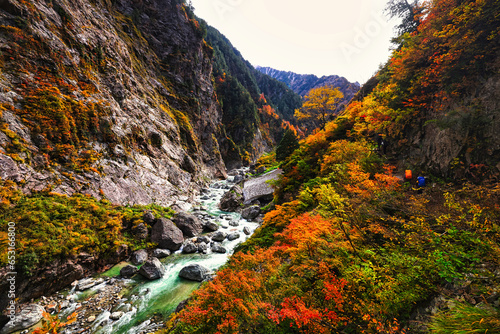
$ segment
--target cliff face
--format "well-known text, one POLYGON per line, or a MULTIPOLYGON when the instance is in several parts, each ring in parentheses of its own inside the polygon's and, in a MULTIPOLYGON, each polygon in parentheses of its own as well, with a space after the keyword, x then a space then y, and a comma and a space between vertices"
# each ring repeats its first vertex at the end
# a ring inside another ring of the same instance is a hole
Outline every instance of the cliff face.
POLYGON ((311 89, 328 85, 331 85, 338 88, 344 95, 344 100, 348 103, 360 88, 359 83, 351 83, 346 78, 335 75, 318 77, 312 74, 304 75, 288 71, 281 71, 268 67, 257 67, 257 69, 263 73, 272 77, 284 83, 299 95, 306 96, 311 89))
POLYGON ((0 99, 2 112, 0 139, 0 177, 20 182, 25 191, 48 189, 65 195, 77 192, 110 199, 113 203, 144 204, 154 202, 166 205, 190 199, 184 192, 208 178, 226 173, 217 142, 224 139, 221 123, 222 117, 212 79, 212 48, 203 41, 203 31, 187 7, 179 0, 133 1, 78 0, 36 1, 7 0, 2 2, 0 13, 0 48, 1 52, 0 99))

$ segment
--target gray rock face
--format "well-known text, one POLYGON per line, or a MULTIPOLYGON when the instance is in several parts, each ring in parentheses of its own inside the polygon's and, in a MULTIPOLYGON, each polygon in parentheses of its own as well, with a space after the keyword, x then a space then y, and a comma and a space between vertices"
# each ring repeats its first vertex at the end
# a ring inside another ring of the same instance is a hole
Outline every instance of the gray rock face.
POLYGON ((22 308, 20 312, 16 314, 15 318, 8 322, 3 328, 0 332, 0 334, 8 334, 28 328, 36 324, 42 319, 44 310, 42 306, 35 304, 31 304, 22 308))
POLYGON ((250 203, 255 200, 260 198, 267 199, 272 199, 274 191, 273 187, 267 182, 273 180, 277 180, 282 173, 282 170, 276 169, 259 177, 253 178, 245 181, 243 189, 244 203, 250 203))
POLYGON ((136 238, 140 240, 144 240, 147 238, 148 234, 148 230, 144 223, 141 223, 136 226, 137 227, 132 228, 132 233, 134 236, 136 238))
POLYGON ((195 236, 199 234, 203 231, 203 225, 201 221, 196 217, 190 214, 183 212, 181 212, 174 217, 173 221, 179 229, 183 232, 184 236, 189 238, 195 236))
POLYGON ((152 256, 161 259, 159 258, 164 258, 170 256, 171 254, 171 252, 167 249, 162 249, 158 248, 153 251, 152 256))
POLYGON ((198 250, 198 246, 194 244, 195 243, 188 241, 190 242, 185 243, 183 248, 182 252, 187 254, 196 253, 198 250))
POLYGON ((151 234, 151 241, 157 243, 158 243, 159 248, 168 249, 174 251, 180 249, 184 241, 183 233, 179 228, 175 226, 173 222, 164 218, 160 218, 153 226, 151 234))
POLYGON ((125 278, 129 278, 135 275, 139 271, 135 266, 131 265, 127 265, 120 270, 120 275, 125 278))
POLYGON ((152 258, 148 260, 147 260, 141 268, 140 267, 139 273, 145 277, 150 280, 153 280, 161 278, 165 274, 165 270, 161 262, 156 258, 152 258))
POLYGON ((140 249, 142 250, 135 251, 131 256, 131 262, 135 265, 139 265, 143 263, 147 260, 148 256, 148 254, 146 250, 144 249, 140 249))
POLYGON ((225 240, 227 236, 226 232, 218 231, 212 235, 212 240, 217 242, 221 242, 225 240))
POLYGON ((243 219, 251 220, 257 217, 260 213, 260 208, 258 205, 254 205, 244 209, 243 210, 241 214, 243 219))
POLYGON ((180 271, 179 276, 186 279, 200 282, 204 280, 209 277, 209 273, 210 273, 209 269, 206 268, 198 264, 192 264, 185 267, 180 271))
POLYGON ((223 254, 227 252, 227 250, 221 245, 217 243, 214 243, 211 248, 212 252, 216 253, 220 253, 223 254))
POLYGON ((224 211, 230 212, 234 212, 240 209, 241 205, 243 202, 243 192, 241 188, 237 185, 235 185, 227 192, 225 193, 221 199, 219 204, 219 208, 224 211))

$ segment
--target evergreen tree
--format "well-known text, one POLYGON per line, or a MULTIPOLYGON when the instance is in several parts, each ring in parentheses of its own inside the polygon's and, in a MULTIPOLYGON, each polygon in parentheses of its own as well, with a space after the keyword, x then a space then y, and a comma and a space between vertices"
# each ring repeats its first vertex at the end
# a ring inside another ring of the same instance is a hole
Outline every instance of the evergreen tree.
POLYGON ((289 129, 287 129, 284 134, 276 150, 276 157, 277 161, 283 161, 289 156, 299 147, 299 143, 296 135, 293 130, 289 129))

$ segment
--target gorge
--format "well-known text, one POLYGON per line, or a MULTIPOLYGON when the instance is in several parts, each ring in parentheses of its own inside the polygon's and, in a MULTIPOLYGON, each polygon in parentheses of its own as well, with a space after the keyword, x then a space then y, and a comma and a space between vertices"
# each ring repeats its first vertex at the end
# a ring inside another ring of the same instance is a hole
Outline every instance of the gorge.
POLYGON ((194 14, 190 0, 0 0, 0 288, 0 326, 8 322, 8 305, 42 319, 43 326, 34 333, 62 332, 109 333, 442 333, 458 330, 494 333, 500 331, 500 261, 498 245, 500 241, 500 163, 499 108, 500 2, 496 0, 467 0, 389 1, 389 10, 403 19, 390 58, 363 87, 338 76, 315 77, 250 65, 226 37, 194 14), (324 83, 334 83, 344 94, 343 107, 330 111, 328 97, 320 96, 310 104, 312 111, 324 112, 321 127, 304 129, 295 111, 301 107, 308 89, 324 83), (187 264, 201 264, 194 283, 177 276, 187 264))

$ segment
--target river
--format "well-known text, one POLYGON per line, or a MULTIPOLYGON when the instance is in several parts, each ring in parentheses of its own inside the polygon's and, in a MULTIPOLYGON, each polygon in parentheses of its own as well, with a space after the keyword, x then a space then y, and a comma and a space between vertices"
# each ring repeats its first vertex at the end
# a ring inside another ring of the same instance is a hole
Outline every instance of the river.
POLYGON ((198 199, 199 205, 192 208, 191 213, 220 221, 220 229, 227 233, 239 232, 239 238, 233 241, 225 240, 221 244, 228 251, 224 254, 213 253, 209 250, 207 254, 183 254, 182 249, 168 257, 161 260, 166 272, 162 279, 148 281, 138 274, 131 279, 118 278, 119 269, 128 263, 121 263, 107 272, 100 275, 96 285, 86 291, 76 291, 75 288, 58 295, 65 300, 66 304, 61 314, 64 317, 75 311, 79 314, 78 321, 66 329, 66 333, 133 334, 152 332, 161 327, 161 321, 173 312, 179 303, 189 297, 191 293, 199 287, 200 283, 179 278, 178 274, 183 267, 189 264, 199 264, 211 270, 215 271, 227 262, 236 246, 247 239, 257 228, 258 224, 246 221, 239 214, 223 212, 218 209, 218 204, 222 195, 229 189, 228 181, 218 181, 210 186, 198 199), (120 319, 112 320, 112 313, 120 311, 120 319), (246 228, 248 235, 242 231, 246 228))

